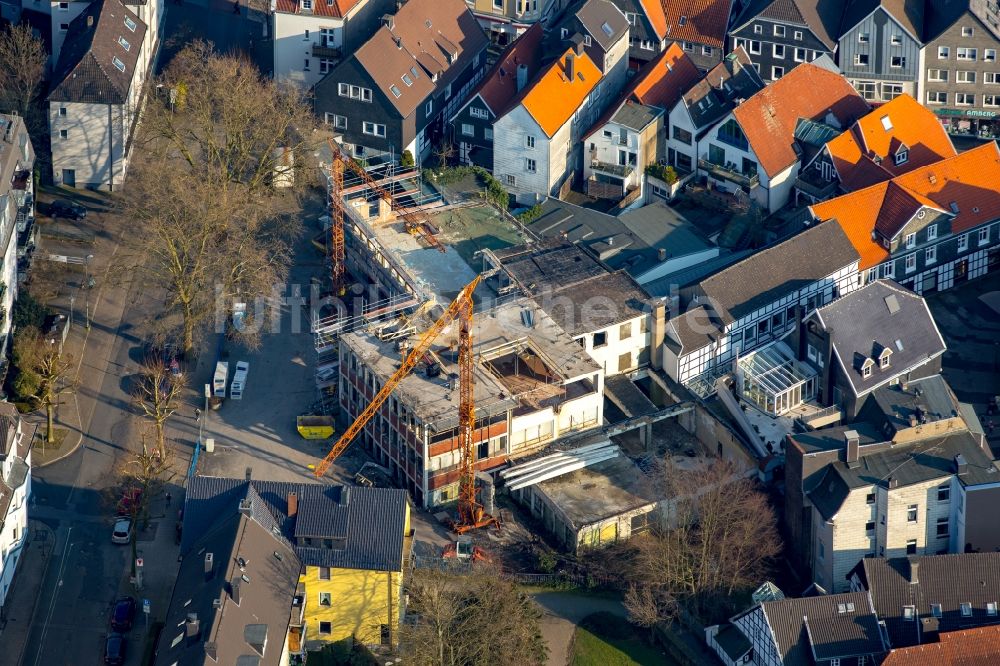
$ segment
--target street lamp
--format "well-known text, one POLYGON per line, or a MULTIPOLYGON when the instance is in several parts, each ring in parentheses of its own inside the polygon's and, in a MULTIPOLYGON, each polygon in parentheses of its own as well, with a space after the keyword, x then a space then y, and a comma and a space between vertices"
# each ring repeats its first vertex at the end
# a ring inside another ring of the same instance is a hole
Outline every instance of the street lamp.
POLYGON ((86 275, 87 279, 86 286, 86 329, 89 331, 91 327, 90 316, 90 306, 89 302, 90 290, 94 287, 95 283, 94 279, 91 277, 89 267, 91 261, 95 256, 89 253, 86 257, 86 275))
POLYGON ((70 316, 69 320, 71 327, 73 321, 74 315, 74 311, 75 295, 70 295, 69 299, 70 307, 70 316))

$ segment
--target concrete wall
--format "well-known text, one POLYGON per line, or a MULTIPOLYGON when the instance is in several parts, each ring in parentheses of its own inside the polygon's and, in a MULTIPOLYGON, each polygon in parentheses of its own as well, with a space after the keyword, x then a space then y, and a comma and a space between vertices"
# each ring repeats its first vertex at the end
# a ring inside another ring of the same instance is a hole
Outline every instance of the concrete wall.
POLYGON ((650 330, 652 325, 651 314, 643 315, 607 328, 587 333, 576 339, 584 341, 584 348, 591 357, 604 368, 604 376, 612 376, 640 368, 639 358, 641 353, 648 364, 648 354, 642 354, 650 348, 650 330), (619 359, 626 353, 630 354, 631 364, 623 370, 619 370, 619 359), (606 343, 599 347, 594 347, 594 336, 602 332, 606 337, 606 343), (630 335, 622 338, 622 328, 627 328, 630 335))

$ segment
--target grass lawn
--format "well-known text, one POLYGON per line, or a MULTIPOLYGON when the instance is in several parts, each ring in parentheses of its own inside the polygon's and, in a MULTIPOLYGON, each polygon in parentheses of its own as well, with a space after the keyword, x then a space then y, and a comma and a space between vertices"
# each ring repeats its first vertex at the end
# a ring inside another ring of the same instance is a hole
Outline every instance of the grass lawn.
POLYGON ((575 631, 570 666, 669 666, 674 662, 661 652, 650 645, 640 630, 627 623, 624 619, 608 613, 596 613, 583 619, 575 631))

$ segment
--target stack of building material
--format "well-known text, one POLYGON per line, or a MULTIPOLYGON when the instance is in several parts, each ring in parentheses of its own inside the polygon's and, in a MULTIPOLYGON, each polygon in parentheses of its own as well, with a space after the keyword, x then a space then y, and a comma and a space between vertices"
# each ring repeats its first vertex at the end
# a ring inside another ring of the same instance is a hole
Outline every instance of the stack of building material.
POLYGON ((500 476, 505 480, 507 488, 512 491, 524 488, 583 468, 594 464, 615 458, 621 454, 620 448, 608 439, 598 443, 588 445, 536 459, 501 471, 500 476))

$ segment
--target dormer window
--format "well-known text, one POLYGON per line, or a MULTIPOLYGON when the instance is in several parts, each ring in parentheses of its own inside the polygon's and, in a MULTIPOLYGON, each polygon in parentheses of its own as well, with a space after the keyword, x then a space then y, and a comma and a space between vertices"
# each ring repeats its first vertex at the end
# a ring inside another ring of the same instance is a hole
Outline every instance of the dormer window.
POLYGON ((903 619, 909 621, 915 620, 915 607, 911 605, 906 605, 908 606, 903 606, 903 619))
POLYGON ((879 366, 882 370, 886 369, 890 367, 890 357, 892 353, 890 349, 886 348, 887 349, 883 349, 879 357, 879 366))
POLYGON ((862 375, 865 378, 869 378, 872 373, 872 367, 874 366, 874 362, 870 359, 866 359, 861 369, 862 375))
POLYGON ((894 157, 895 166, 899 166, 905 164, 908 160, 908 150, 905 146, 901 146, 897 151, 894 157))
POLYGON ((967 602, 963 602, 960 606, 961 612, 961 616, 966 617, 972 617, 972 607, 971 603, 967 602))

